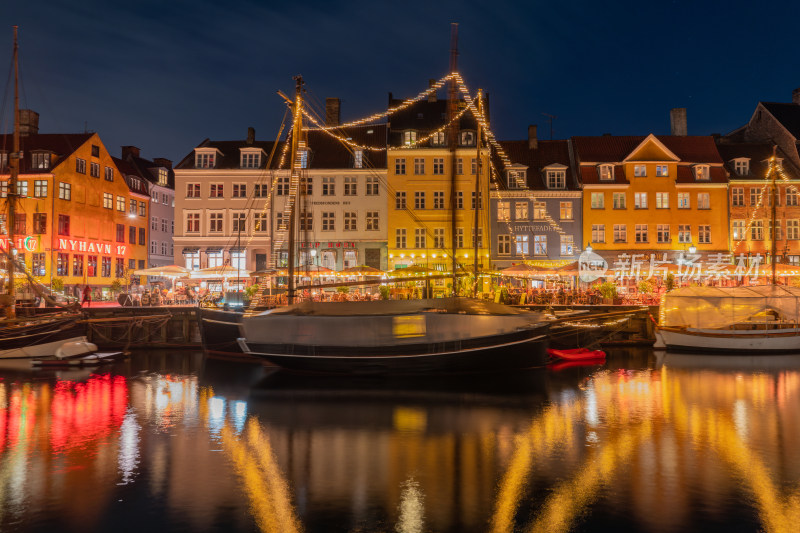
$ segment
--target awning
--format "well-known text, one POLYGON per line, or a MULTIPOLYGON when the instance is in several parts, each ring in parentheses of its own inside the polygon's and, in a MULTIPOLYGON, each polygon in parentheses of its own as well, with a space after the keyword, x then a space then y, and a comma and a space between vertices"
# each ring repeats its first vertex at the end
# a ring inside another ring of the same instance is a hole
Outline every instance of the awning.
POLYGON ((205 250, 206 253, 221 253, 223 250, 223 248, 221 247, 207 247, 205 250))
POLYGON ((191 254, 199 252, 199 247, 187 247, 183 249, 182 253, 185 254, 191 254))
POLYGON ((231 253, 238 253, 245 252, 246 250, 246 248, 242 247, 233 247, 235 248, 230 248, 229 251, 231 253))

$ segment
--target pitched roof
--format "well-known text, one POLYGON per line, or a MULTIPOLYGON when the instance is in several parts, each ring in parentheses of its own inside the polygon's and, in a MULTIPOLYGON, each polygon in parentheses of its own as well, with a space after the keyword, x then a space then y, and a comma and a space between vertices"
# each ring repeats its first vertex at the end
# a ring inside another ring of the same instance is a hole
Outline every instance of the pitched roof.
MULTIPOLYGON (((514 141, 500 141, 500 144, 513 164, 517 164, 527 166, 527 186, 534 190, 546 190, 546 177, 544 169, 553 164, 567 166, 566 190, 579 190, 580 187, 572 165, 568 140, 538 141, 536 149, 530 149, 528 140, 518 140, 514 141)), ((492 161, 496 170, 503 172, 503 163, 494 151, 492 161)), ((503 175, 498 181, 499 189, 506 189, 507 181, 503 175)))
POLYGON ((126 161, 112 156, 112 158, 118 170, 124 175, 126 183, 132 192, 147 196, 150 194, 148 189, 147 182, 138 173, 136 168, 126 161))
MULTIPOLYGON (((447 122, 447 99, 436 99, 435 101, 421 100, 402 110, 396 112, 390 117, 388 141, 390 146, 401 146, 403 141, 402 135, 405 130, 414 130, 420 132, 420 138, 444 126, 447 122)), ((477 130, 477 122, 468 110, 460 117, 458 126, 460 130, 477 130)), ((390 99, 388 106, 392 107, 401 104, 403 100, 390 99)), ((458 111, 462 110, 467 104, 462 100, 457 100, 458 111)), ((489 105, 488 100, 484 103, 489 105)))
MULTIPOLYGON (((590 137, 572 137, 577 156, 582 163, 617 163, 623 161, 647 136, 618 136, 605 135, 590 137)), ((695 163, 723 163, 717 151, 713 137, 709 136, 654 136, 684 162, 695 163)))
POLYGON ((792 103, 760 102, 761 105, 797 139, 800 139, 800 105, 792 103))
MULTIPOLYGON (((39 134, 20 137, 20 149, 25 156, 20 161, 20 173, 39 173, 40 169, 31 169, 31 158, 27 157, 28 153, 35 151, 44 151, 51 152, 56 155, 55 160, 51 161, 51 169, 55 168, 95 134, 91 133, 83 133, 81 134, 39 134)), ((13 148, 13 135, 3 133, 0 137, 0 151, 12 152, 13 148)))
MULTIPOLYGON (((206 139, 195 148, 215 148, 219 151, 220 155, 217 159, 215 169, 239 169, 241 164, 240 153, 240 148, 261 148, 267 156, 261 159, 260 169, 266 168, 266 160, 272 149, 274 141, 254 141, 248 145, 247 140, 223 141, 213 141, 206 139)), ((174 167, 177 169, 194 169, 195 165, 194 148, 174 167)), ((273 159, 271 168, 276 168, 279 160, 283 142, 280 142, 277 148, 273 159)))
MULTIPOLYGON (((719 143, 718 150, 723 159, 731 181, 744 180, 765 179, 768 169, 768 161, 773 152, 773 144, 769 143, 719 143), (749 172, 744 175, 737 175, 734 160, 738 158, 749 158, 749 172)), ((800 179, 800 171, 779 147, 776 154, 782 161, 784 171, 790 179, 800 179)))

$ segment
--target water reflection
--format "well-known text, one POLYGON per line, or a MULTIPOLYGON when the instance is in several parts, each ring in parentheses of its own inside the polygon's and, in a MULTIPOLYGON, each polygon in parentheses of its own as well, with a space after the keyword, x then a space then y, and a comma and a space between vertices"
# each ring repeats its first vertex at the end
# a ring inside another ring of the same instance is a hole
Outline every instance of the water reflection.
POLYGON ((800 357, 727 358, 669 354, 655 358, 623 352, 611 355, 606 366, 541 369, 512 375, 407 380, 310 378, 265 371, 259 367, 153 355, 80 380, 50 375, 0 372, 0 531, 115 530, 121 527, 170 531, 476 531, 559 531, 593 529, 665 531, 731 528, 793 532, 800 521, 800 357))

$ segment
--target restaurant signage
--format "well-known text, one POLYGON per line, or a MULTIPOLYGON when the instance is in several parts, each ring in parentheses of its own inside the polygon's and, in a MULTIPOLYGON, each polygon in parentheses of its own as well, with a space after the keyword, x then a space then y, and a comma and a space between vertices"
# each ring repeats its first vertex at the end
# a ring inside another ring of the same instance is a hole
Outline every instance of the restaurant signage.
MULTIPOLYGON (((18 250, 23 250, 31 252, 35 251, 38 248, 39 238, 35 236, 18 236, 16 239, 15 248, 18 250)), ((0 246, 5 250, 9 249, 8 237, 0 237, 0 246)))
POLYGON ((300 248, 355 248, 357 243, 353 242, 300 242, 299 245, 300 248))
POLYGON ((58 250, 108 254, 125 255, 127 249, 127 245, 113 245, 109 243, 98 242, 75 239, 59 238, 58 250))

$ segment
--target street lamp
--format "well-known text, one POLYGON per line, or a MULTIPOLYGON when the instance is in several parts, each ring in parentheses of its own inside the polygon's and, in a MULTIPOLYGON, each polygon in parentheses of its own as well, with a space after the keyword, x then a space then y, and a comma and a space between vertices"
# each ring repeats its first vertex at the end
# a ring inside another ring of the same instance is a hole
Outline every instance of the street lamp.
POLYGON ((691 254, 695 254, 697 251, 697 249, 695 245, 691 243, 688 249, 688 252, 691 254))
POLYGON ((587 243, 585 250, 586 253, 591 253, 593 252, 593 248, 591 247, 590 243, 587 243))

